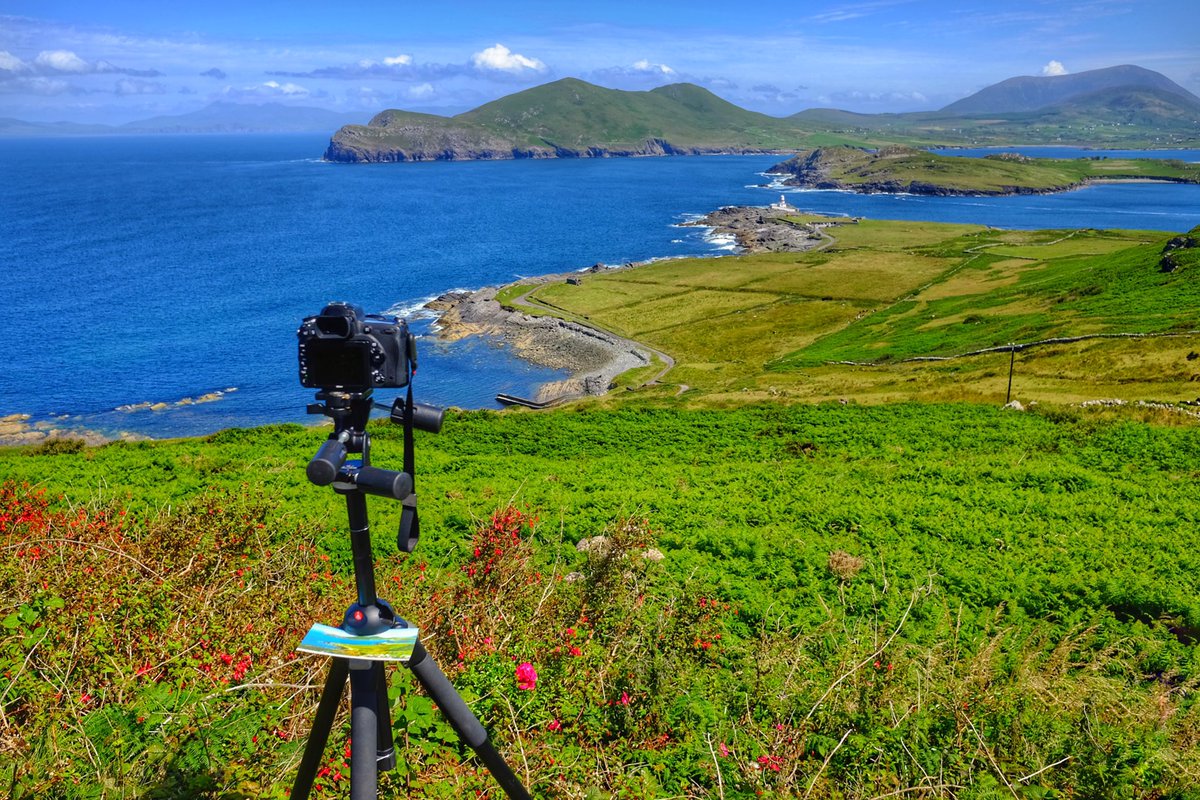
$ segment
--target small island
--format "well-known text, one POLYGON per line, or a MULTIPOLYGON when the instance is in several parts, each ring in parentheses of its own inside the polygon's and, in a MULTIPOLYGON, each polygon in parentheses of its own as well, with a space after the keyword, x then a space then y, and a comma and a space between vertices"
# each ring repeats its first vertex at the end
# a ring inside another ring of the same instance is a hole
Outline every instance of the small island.
POLYGON ((941 196, 1039 194, 1065 191, 1100 182, 1133 181, 1162 181, 1182 183, 1200 183, 1200 166, 1175 159, 1141 159, 1098 157, 1071 159, 1033 158, 1012 153, 1001 153, 980 158, 938 155, 922 149, 896 145, 870 150, 846 146, 825 147, 802 152, 769 169, 767 174, 781 177, 783 185, 818 189, 851 191, 861 193, 901 193, 941 196))

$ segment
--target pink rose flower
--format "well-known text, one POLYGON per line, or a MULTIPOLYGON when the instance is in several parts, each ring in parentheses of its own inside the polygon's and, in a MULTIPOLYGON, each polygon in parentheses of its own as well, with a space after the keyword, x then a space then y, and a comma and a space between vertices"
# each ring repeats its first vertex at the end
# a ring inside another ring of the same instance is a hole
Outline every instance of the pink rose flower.
POLYGON ((518 689, 525 690, 532 690, 536 687, 537 673, 532 664, 528 662, 523 662, 517 666, 515 673, 518 689))

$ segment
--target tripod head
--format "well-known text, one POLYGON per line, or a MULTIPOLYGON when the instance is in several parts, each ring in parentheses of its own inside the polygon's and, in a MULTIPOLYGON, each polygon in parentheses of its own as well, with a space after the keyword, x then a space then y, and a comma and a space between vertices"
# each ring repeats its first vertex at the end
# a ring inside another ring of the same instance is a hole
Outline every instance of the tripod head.
POLYGON ((397 539, 400 550, 412 552, 419 536, 414 479, 413 431, 417 428, 435 433, 440 431, 444 412, 441 408, 413 402, 412 382, 417 366, 416 337, 410 332, 405 321, 392 316, 365 314, 359 306, 340 302, 327 304, 319 314, 304 319, 297 332, 301 385, 320 389, 316 395, 317 403, 307 406, 308 413, 329 416, 334 422, 334 431, 306 467, 307 478, 316 485, 330 485, 340 494, 366 493, 402 501, 404 507, 397 539), (393 422, 405 425, 404 471, 383 470, 370 466, 370 438, 365 429, 372 410, 378 406, 389 410, 393 422), (406 399, 397 398, 390 408, 373 403, 373 389, 407 387, 406 399), (361 454, 360 459, 348 460, 353 454, 361 454))

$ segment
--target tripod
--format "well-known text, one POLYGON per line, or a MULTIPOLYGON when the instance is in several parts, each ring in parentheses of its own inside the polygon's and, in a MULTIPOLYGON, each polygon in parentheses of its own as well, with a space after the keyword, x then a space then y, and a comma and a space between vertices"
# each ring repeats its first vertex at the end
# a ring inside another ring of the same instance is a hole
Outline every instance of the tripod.
MULTIPOLYGON (((392 419, 405 425, 405 472, 376 468, 369 465, 370 439, 365 429, 372 408, 371 389, 352 393, 323 390, 316 395, 320 403, 309 407, 310 413, 321 413, 334 419, 335 429, 306 467, 307 478, 316 485, 331 485, 335 492, 345 497, 358 599, 345 613, 340 630, 348 641, 349 657, 334 656, 290 797, 294 800, 307 800, 329 736, 345 683, 349 678, 351 694, 351 800, 368 800, 377 796, 378 772, 392 770, 396 765, 384 661, 355 656, 354 637, 363 643, 402 631, 411 652, 402 663, 410 669, 460 737, 480 758, 510 799, 529 800, 530 795, 489 740, 486 731, 416 637, 416 629, 397 616, 387 602, 376 596, 366 494, 388 497, 404 502, 399 543, 402 550, 411 551, 419 534, 413 480, 412 432, 415 418, 431 409, 413 404, 411 383, 406 401, 393 404, 392 419), (349 454, 362 454, 359 460, 347 461, 349 454)), ((440 411, 435 425, 440 429, 440 411)))

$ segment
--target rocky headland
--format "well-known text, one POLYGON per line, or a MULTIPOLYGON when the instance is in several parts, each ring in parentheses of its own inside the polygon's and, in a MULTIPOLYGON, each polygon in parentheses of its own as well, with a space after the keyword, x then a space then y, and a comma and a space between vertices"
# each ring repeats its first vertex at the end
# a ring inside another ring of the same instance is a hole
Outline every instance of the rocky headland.
MULTIPOLYGON (((670 356, 647 346, 594 327, 581 318, 577 320, 525 313, 515 308, 540 285, 577 280, 595 274, 636 269, 644 264, 612 266, 598 264, 580 271, 548 275, 520 282, 529 289, 506 307, 497 298, 503 287, 487 287, 479 290, 447 292, 425 305, 438 314, 436 328, 440 337, 453 342, 467 336, 488 336, 505 343, 516 355, 535 364, 570 371, 569 378, 541 386, 534 401, 549 404, 585 396, 604 395, 616 377, 625 371, 650 364, 655 355, 668 367, 674 364, 670 356)), ((687 225, 712 228, 713 234, 733 236, 742 252, 781 252, 814 249, 830 239, 820 232, 821 223, 798 224, 785 219, 796 211, 777 208, 725 207, 687 225)))
POLYGON ((814 189, 851 191, 866 194, 880 193, 940 196, 997 196, 1059 193, 1097 182, 1142 181, 1148 180, 1187 183, 1200 183, 1200 168, 1177 161, 1161 159, 1110 159, 1103 157, 1068 159, 1033 158, 1013 153, 999 153, 977 158, 938 155, 921 149, 904 146, 889 146, 872 151, 846 146, 834 146, 802 152, 770 168, 766 174, 775 175, 781 184, 814 189))
MULTIPOLYGON (((970 181, 962 183, 938 175, 939 159, 924 151, 902 146, 886 147, 874 152, 839 146, 830 148, 820 148, 798 154, 770 168, 766 174, 780 177, 782 185, 815 189, 850 191, 863 194, 910 194, 932 196, 994 196, 1055 193, 1083 186, 1084 181, 1068 181, 1039 186, 1020 185, 1013 181, 995 183, 990 180, 970 181)), ((996 160, 1009 160, 1013 163, 1028 163, 1033 159, 1002 153, 996 160)), ((973 159, 981 165, 987 159, 973 159)))
POLYGON ((607 89, 573 78, 566 78, 528 89, 451 117, 393 109, 380 112, 366 125, 346 125, 334 134, 323 158, 331 162, 396 162, 626 157, 683 155, 789 153, 801 146, 805 135, 788 121, 742 109, 693 84, 676 84, 642 92, 607 89))
POLYGON ((674 144, 663 138, 648 138, 638 144, 625 146, 599 145, 575 147, 549 143, 539 145, 519 144, 507 139, 468 129, 415 126, 410 125, 393 131, 391 136, 384 138, 364 126, 346 126, 334 135, 323 156, 325 161, 347 163, 391 163, 437 161, 512 160, 562 158, 601 158, 682 155, 741 155, 774 154, 780 151, 745 147, 706 147, 674 144))
POLYGON ((813 249, 828 239, 820 232, 826 225, 838 222, 837 218, 829 218, 827 223, 789 221, 788 217, 800 213, 794 209, 786 209, 776 206, 764 208, 758 207, 731 206, 719 209, 694 222, 684 224, 711 228, 715 234, 733 237, 742 252, 750 253, 771 252, 796 252, 813 249))

